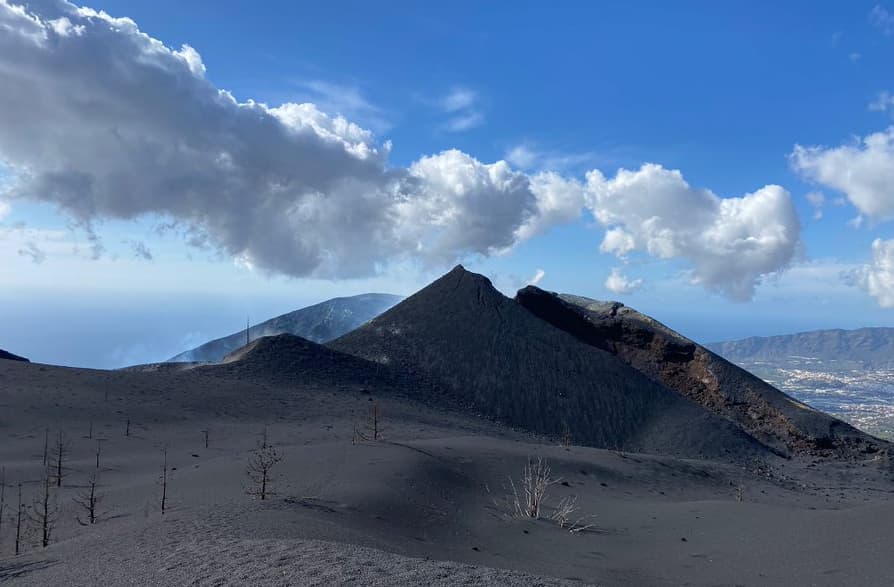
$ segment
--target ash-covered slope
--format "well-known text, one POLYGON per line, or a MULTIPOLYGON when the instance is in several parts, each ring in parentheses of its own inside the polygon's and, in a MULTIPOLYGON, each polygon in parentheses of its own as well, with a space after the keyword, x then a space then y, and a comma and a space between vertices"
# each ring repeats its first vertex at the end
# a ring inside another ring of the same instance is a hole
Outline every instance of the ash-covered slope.
POLYGON ((0 360, 12 360, 16 361, 29 362, 29 360, 23 357, 21 357, 0 349, 0 360))
MULTIPOLYGON (((335 298, 276 317, 251 327, 248 334, 250 340, 282 334, 291 334, 319 343, 329 341, 354 329, 391 307, 402 299, 399 295, 370 293, 355 296, 335 298)), ((217 362, 246 344, 246 332, 242 331, 225 337, 213 340, 172 357, 168 362, 217 362)))
POLYGON ((460 266, 366 325, 326 345, 333 349, 381 363, 413 379, 427 381, 414 392, 427 402, 458 407, 528 430, 557 436, 569 431, 575 443, 685 456, 734 459, 749 458, 765 448, 727 421, 649 379, 612 354, 579 341, 575 337, 542 320, 511 299, 500 294, 485 277, 466 271, 460 266))
POLYGON ((334 350, 294 335, 281 334, 276 336, 263 337, 229 355, 219 364, 195 367, 203 372, 277 382, 291 382, 303 384, 316 383, 329 385, 354 384, 374 386, 383 385, 390 387, 397 385, 397 380, 388 368, 360 358, 334 350))
POLYGON ((874 452, 887 445, 841 421, 807 406, 651 318, 615 302, 600 302, 578 296, 553 294, 530 286, 518 292, 516 301, 534 314, 590 345, 612 353, 643 374, 701 405, 715 414, 731 420, 763 444, 795 454, 832 454, 851 456, 874 452))
POLYGON ((894 369, 894 328, 877 327, 852 330, 822 330, 785 335, 766 337, 752 337, 740 340, 706 344, 707 348, 731 361, 739 362, 760 360, 776 362, 793 357, 807 357, 822 361, 853 362, 867 369, 894 369))

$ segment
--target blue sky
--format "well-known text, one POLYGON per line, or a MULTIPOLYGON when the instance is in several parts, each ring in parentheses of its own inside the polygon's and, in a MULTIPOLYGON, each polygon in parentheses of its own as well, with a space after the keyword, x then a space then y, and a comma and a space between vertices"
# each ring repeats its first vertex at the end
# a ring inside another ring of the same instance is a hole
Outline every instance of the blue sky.
POLYGON ((484 274, 509 295, 542 272, 542 288, 621 300, 702 341, 823 328, 894 325, 894 189, 894 136, 885 135, 893 120, 894 4, 871 2, 687 2, 565 3, 275 2, 259 3, 90 0, 88 13, 60 1, 0 0, 0 16, 14 28, 0 29, 8 64, 0 68, 0 161, 4 162, 0 211, 0 346, 41 361, 103 367, 167 358, 187 346, 237 329, 248 313, 259 320, 336 295, 375 291, 408 294, 459 261, 484 274), (168 195, 147 187, 171 167, 171 143, 189 151, 200 134, 200 151, 220 148, 241 172, 230 181, 224 163, 214 178, 189 178, 181 170, 157 185, 176 186, 168 195), (316 195, 229 189, 257 174, 253 155, 283 160, 266 178, 322 190, 316 195), (284 142, 272 124, 314 130, 319 146, 284 142), (334 133, 351 149, 375 150, 375 155, 332 156, 322 133, 334 133), (460 169, 476 171, 473 199, 452 190, 460 169), (125 17, 166 48, 159 54, 114 17, 125 17), (326 208, 319 222, 300 221, 297 203, 326 208), (205 110, 210 91, 229 90, 234 101, 205 110), (368 134, 326 127, 339 114, 368 134), (391 189, 409 197, 375 222, 363 220, 394 204, 391 189), (291 103, 313 103, 314 112, 267 111, 291 103), (249 111, 268 122, 250 128, 237 117, 249 111), (349 196, 331 186, 347 177, 354 183, 349 196), (355 199, 367 190, 389 192, 379 200, 355 199), (232 136, 250 148, 228 152, 232 136), (253 219, 251 227, 232 227, 243 215, 253 219), (118 143, 92 142, 115 131, 118 143), (41 30, 39 40, 12 32, 41 30), (269 228, 263 221, 299 217, 269 228))

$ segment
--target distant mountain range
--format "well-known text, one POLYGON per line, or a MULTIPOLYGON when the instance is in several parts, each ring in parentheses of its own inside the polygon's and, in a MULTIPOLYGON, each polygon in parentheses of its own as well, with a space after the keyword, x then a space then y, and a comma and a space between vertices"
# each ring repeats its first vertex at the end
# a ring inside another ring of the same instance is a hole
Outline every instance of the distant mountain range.
POLYGON ((844 368, 887 369, 894 369, 894 328, 862 328, 855 330, 822 330, 786 335, 766 337, 752 337, 740 340, 706 344, 707 348, 733 362, 744 363, 759 361, 778 363, 792 358, 809 359, 823 362, 827 368, 837 365, 844 368))
MULTIPOLYGON (((370 293, 347 297, 335 298, 279 316, 253 326, 249 329, 248 336, 250 342, 263 337, 284 334, 295 335, 314 342, 323 343, 338 337, 358 327, 401 301, 402 297, 389 294, 370 293)), ((244 330, 225 337, 213 340, 172 357, 166 362, 218 362, 234 351, 246 345, 246 334, 244 330)))
POLYGON ((29 362, 27 358, 21 357, 0 349, 0 360, 11 360, 29 362))

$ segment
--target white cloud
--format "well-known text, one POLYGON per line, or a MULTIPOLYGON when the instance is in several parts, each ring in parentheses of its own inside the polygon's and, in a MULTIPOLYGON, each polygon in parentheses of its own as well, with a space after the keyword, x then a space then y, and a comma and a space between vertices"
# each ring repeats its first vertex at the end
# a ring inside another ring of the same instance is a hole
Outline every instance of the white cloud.
POLYGON ((470 89, 461 87, 455 88, 441 100, 441 105, 445 112, 455 112, 467 109, 475 105, 478 98, 476 92, 470 89))
POLYGON ((464 132, 480 126, 485 123, 485 117, 480 111, 468 111, 460 114, 449 119, 442 127, 449 132, 464 132))
POLYGON ((596 158, 595 154, 590 152, 582 153, 567 153, 559 151, 541 149, 526 143, 522 143, 511 148, 505 153, 504 158, 513 165, 526 170, 540 170, 563 171, 573 170, 586 164, 592 164, 596 158))
POLYGON ((853 280, 865 290, 868 294, 876 299, 882 308, 894 308, 894 239, 885 241, 877 238, 872 244, 872 262, 864 266, 853 275, 853 280))
MULTIPOLYGON (((33 1, 27 10, 9 0, 0 0, 0 158, 15 178, 0 190, 0 196, 48 202, 67 212, 84 233, 94 257, 102 251, 93 223, 147 217, 171 224, 191 245, 217 251, 258 272, 333 278, 366 277, 398 264, 444 265, 464 256, 501 254, 526 239, 578 218, 586 205, 608 229, 602 248, 622 257, 640 251, 659 258, 682 258, 691 265, 693 281, 736 299, 748 299, 763 276, 786 268, 797 242, 799 228, 787 192, 775 185, 739 198, 720 199, 709 191, 691 189, 678 173, 650 164, 635 172, 621 170, 612 180, 593 170, 585 183, 548 169, 533 173, 518 172, 505 162, 485 163, 455 149, 423 157, 406 167, 389 165, 390 143, 378 143, 373 133, 342 116, 330 116, 313 103, 271 105, 239 99, 209 82, 200 53, 186 44, 176 51, 141 31, 135 22, 58 0, 33 1)), ((460 88, 451 92, 436 106, 448 119, 446 129, 464 130, 484 122, 476 92, 460 88)), ((345 110, 370 111, 361 94, 319 82, 307 87, 324 101, 343 103, 345 110)), ((535 165, 557 164, 551 153, 538 153, 535 165)))
POLYGON ((6 202, 0 199, 0 220, 8 216, 11 211, 11 206, 6 202))
POLYGON ((848 57, 851 62, 856 63, 862 58, 862 54, 858 52, 852 52, 848 54, 848 57))
POLYGON ((894 34, 894 15, 880 5, 875 5, 869 14, 870 22, 886 35, 894 34))
POLYGON ((607 230, 600 247, 601 252, 617 255, 620 258, 625 258, 630 252, 634 251, 637 247, 636 241, 633 235, 620 227, 615 227, 607 230))
POLYGON ((294 83, 304 90, 302 98, 313 102, 323 111, 357 120, 378 133, 384 133, 391 129, 392 125, 383 109, 370 102, 363 94, 360 88, 355 86, 339 84, 321 80, 302 80, 294 83))
POLYGON ((485 254, 494 254, 512 246, 517 240, 517 231, 535 214, 537 202, 528 176, 512 170, 503 160, 493 164, 483 164, 472 157, 457 150, 449 150, 437 155, 422 158, 411 166, 404 184, 411 192, 402 196, 393 208, 392 213, 396 222, 393 227, 398 242, 405 243, 417 251, 441 258, 445 262, 451 260, 457 251, 485 254))
POLYGON ((483 125, 485 121, 485 117, 478 106, 478 93, 468 88, 458 87, 453 89, 439 101, 438 105, 443 112, 450 115, 449 119, 440 128, 449 132, 464 132, 483 125))
POLYGON ((528 281, 528 285, 537 286, 542 280, 545 276, 545 270, 538 268, 536 271, 534 276, 528 281))
POLYGON ((871 134, 854 143, 831 148, 815 146, 807 147, 796 145, 790 159, 794 169, 806 178, 826 187, 844 193, 861 214, 875 221, 894 219, 894 143, 894 126, 882 132, 871 134))
POLYGON ((620 269, 616 267, 612 269, 610 274, 604 283, 605 288, 613 293, 620 295, 628 295, 633 293, 641 287, 643 282, 642 279, 638 279, 630 280, 622 274, 620 269))
POLYGON ((580 217, 585 202, 584 187, 579 181, 563 177, 554 172, 542 172, 530 177, 530 188, 534 197, 534 211, 515 233, 518 240, 525 240, 545 232, 554 226, 568 223, 580 217))
POLYGON ((887 112, 891 109, 894 109, 894 95, 893 97, 889 91, 881 91, 871 103, 867 106, 870 111, 887 112))
MULTIPOLYGON (((275 107, 249 100, 242 101, 210 84, 199 52, 187 45, 176 51, 140 31, 135 22, 58 0, 31 3, 28 10, 7 0, 0 0, 0 158, 16 178, 3 190, 6 196, 49 202, 66 211, 91 239, 95 221, 148 216, 176 224, 192 244, 208 246, 263 271, 298 276, 350 277, 376 274, 384 264, 409 260, 440 263, 467 255, 504 251, 524 236, 546 228, 535 216, 540 208, 552 210, 546 187, 535 193, 535 181, 500 162, 488 165, 455 150, 423 158, 407 168, 389 166, 390 143, 379 144, 371 132, 340 116, 329 116, 313 104, 286 103, 275 107)), ((456 93, 448 104, 459 118, 472 115, 469 97, 456 93)), ((364 108, 358 97, 342 92, 342 100, 356 108, 364 108)), ((316 83, 312 89, 332 97, 337 89, 316 83)), ((101 253, 101 243, 92 239, 94 255, 101 253)))
POLYGON ((799 241, 800 225, 789 194, 782 187, 770 185, 738 198, 720 198, 708 190, 690 188, 679 171, 669 170, 654 164, 645 164, 638 171, 620 170, 614 178, 608 180, 598 170, 587 174, 588 204, 597 220, 609 228, 601 248, 622 258, 636 250, 661 259, 684 259, 691 267, 693 282, 739 301, 752 299, 756 285, 766 276, 784 269, 791 263, 799 241))
POLYGON ((825 204, 825 196, 822 192, 816 191, 808 192, 805 197, 808 202, 814 210, 814 219, 818 220, 823 217, 823 208, 825 204))
POLYGON ((528 146, 526 145, 517 145, 511 149, 506 153, 505 158, 508 162, 520 168, 527 169, 533 167, 540 158, 540 154, 528 146))

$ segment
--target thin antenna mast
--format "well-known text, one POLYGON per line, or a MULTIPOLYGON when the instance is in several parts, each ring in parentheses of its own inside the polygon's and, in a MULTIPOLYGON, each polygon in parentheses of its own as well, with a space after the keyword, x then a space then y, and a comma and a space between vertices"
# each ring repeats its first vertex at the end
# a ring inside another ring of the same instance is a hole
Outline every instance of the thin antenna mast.
POLYGON ((245 333, 246 337, 246 344, 247 346, 250 342, 250 333, 249 335, 250 325, 249 318, 247 315, 246 320, 246 329, 245 333))

